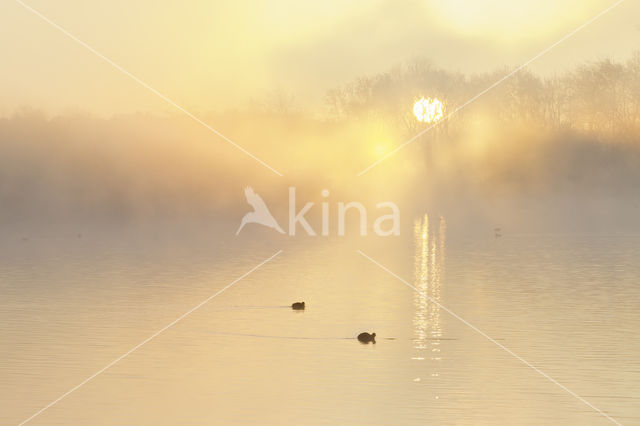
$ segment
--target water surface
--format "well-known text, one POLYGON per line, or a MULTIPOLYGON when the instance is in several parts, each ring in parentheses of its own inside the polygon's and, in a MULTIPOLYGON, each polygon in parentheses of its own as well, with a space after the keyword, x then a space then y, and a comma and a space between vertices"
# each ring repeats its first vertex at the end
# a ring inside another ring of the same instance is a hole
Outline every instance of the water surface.
POLYGON ((640 237, 627 236, 507 235, 501 238, 450 238, 444 219, 424 217, 416 220, 411 237, 392 239, 283 239, 266 242, 214 238, 145 240, 88 234, 78 238, 18 238, 1 246, 0 275, 0 424, 17 424, 282 248, 283 253, 37 417, 30 424, 57 425, 172 424, 328 424, 608 424, 608 420, 440 308, 434 301, 442 304, 624 424, 640 424, 640 237), (421 291, 416 292, 357 253, 359 248, 421 291), (359 345, 354 336, 363 331, 375 331, 379 337, 376 345, 359 345), (305 312, 294 312, 286 306, 302 299, 308 304, 305 312))

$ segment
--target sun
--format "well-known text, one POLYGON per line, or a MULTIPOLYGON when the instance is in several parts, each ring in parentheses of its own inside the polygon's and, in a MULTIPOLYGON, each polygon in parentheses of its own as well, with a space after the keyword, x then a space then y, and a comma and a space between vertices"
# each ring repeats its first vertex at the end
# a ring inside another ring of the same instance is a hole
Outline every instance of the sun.
POLYGON ((444 106, 443 102, 436 98, 426 98, 422 97, 414 103, 413 112, 418 121, 425 123, 433 123, 441 119, 444 115, 444 106))

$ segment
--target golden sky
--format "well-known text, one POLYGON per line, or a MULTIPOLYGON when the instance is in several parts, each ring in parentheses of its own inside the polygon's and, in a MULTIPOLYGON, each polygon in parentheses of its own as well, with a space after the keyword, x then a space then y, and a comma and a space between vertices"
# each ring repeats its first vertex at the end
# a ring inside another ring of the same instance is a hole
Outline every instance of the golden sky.
MULTIPOLYGON (((363 75, 381 72, 412 58, 427 58, 444 68, 477 73, 506 65, 517 66, 614 2, 610 0, 441 0, 403 1, 378 0, 268 1, 264 0, 218 1, 115 0, 107 2, 70 0, 24 0, 28 4, 186 108, 195 112, 232 108, 279 90, 292 94, 311 108, 321 104, 324 91, 363 75)), ((0 53, 3 59, 0 74, 0 115, 9 115, 17 108, 28 106, 54 113, 69 111, 87 111, 102 115, 140 111, 156 112, 173 111, 170 106, 15 2, 9 1, 0 3, 0 53)), ((629 0, 530 66, 534 71, 549 74, 565 70, 583 61, 607 57, 624 61, 640 44, 640 3, 629 0)))

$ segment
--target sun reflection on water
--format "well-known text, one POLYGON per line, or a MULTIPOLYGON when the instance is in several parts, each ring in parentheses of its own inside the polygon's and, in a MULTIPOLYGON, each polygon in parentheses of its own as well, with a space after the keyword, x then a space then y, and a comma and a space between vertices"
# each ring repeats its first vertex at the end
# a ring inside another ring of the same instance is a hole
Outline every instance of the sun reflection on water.
MULTIPOLYGON (((416 220, 414 224, 415 250, 415 287, 420 291, 414 293, 415 314, 413 319, 414 335, 413 343, 417 353, 412 359, 422 361, 427 359, 436 363, 441 360, 440 347, 443 333, 441 319, 441 310, 437 303, 441 303, 441 290, 444 267, 446 239, 446 220, 441 216, 436 223, 430 224, 429 215, 424 215, 424 217, 416 220)), ((431 376, 439 376, 438 369, 434 368, 431 376)))

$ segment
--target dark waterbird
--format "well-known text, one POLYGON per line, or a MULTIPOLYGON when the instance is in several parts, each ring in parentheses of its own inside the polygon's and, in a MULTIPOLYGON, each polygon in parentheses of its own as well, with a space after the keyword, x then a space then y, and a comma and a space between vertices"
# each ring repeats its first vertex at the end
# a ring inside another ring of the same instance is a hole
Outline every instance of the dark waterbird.
POLYGON ((357 336, 357 339, 362 343, 376 343, 375 340, 376 333, 372 333, 370 334, 366 332, 363 332, 357 336))
POLYGON ((304 310, 305 308, 305 302, 296 302, 291 305, 291 308, 294 310, 304 310))

